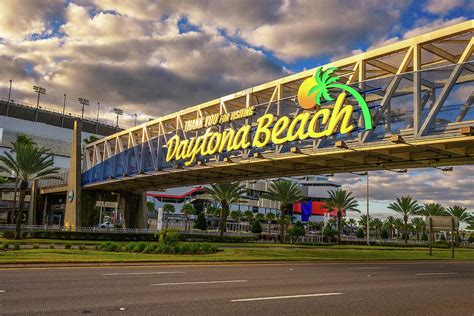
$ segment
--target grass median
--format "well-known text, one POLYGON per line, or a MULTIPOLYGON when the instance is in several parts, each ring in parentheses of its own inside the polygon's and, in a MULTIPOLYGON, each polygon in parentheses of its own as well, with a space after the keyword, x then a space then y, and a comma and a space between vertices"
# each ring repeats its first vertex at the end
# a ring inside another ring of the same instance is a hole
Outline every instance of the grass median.
MULTIPOLYGON (((220 244, 223 250, 215 254, 197 255, 129 253, 130 252, 108 252, 88 249, 84 250, 74 249, 32 249, 0 251, 0 264, 43 263, 93 263, 156 262, 218 262, 261 261, 348 261, 354 260, 358 261, 371 260, 430 260, 451 259, 451 253, 449 249, 434 249, 433 256, 429 256, 427 248, 370 247, 366 246, 296 247, 268 247, 245 245, 245 247, 238 247, 234 244, 220 244), (225 249, 225 245, 233 246, 225 249)), ((455 259, 474 260, 474 249, 456 249, 455 259)))

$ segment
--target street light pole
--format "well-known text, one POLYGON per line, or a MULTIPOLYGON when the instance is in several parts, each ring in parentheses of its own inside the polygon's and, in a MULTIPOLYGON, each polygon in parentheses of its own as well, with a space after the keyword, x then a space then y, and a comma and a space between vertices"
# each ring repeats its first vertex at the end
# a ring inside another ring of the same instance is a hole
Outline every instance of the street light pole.
POLYGON ((67 97, 66 93, 64 93, 64 97, 63 106, 62 116, 61 127, 64 127, 64 118, 65 114, 66 98, 67 97))
POLYGON ((11 97, 12 81, 12 79, 10 79, 9 82, 9 91, 7 105, 6 112, 6 116, 8 116, 9 112, 9 108, 11 97))
POLYGON ((89 100, 87 99, 82 98, 78 98, 78 100, 82 106, 81 121, 82 122, 84 114, 84 107, 85 105, 89 106, 89 100))
POLYGON ((370 223, 369 216, 369 173, 367 170, 366 177, 366 199, 367 205, 366 209, 367 225, 367 245, 370 245, 370 231, 369 227, 370 223))
POLYGON ((135 117, 134 126, 138 125, 137 124, 137 113, 135 113, 134 116, 135 117))
POLYGON ((118 130, 119 115, 122 115, 123 114, 123 110, 122 110, 118 108, 114 108, 113 111, 116 115, 116 130, 118 130))
POLYGON ((40 97, 41 94, 45 94, 46 93, 46 89, 42 87, 38 86, 33 86, 34 91, 38 94, 37 101, 37 103, 35 115, 35 122, 37 122, 38 116, 39 105, 40 97))
POLYGON ((96 134, 98 134, 98 128, 99 120, 100 106, 100 102, 98 102, 97 105, 97 114, 96 129, 96 134))

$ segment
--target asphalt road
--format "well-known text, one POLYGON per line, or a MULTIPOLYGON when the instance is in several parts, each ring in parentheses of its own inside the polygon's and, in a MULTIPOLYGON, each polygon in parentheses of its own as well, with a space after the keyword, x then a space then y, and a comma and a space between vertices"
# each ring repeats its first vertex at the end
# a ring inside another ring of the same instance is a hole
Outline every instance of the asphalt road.
POLYGON ((198 265, 159 265, 141 266, 29 268, 0 269, 0 315, 26 314, 81 315, 85 314, 150 315, 474 315, 474 262, 382 262, 360 263, 310 263, 198 265))

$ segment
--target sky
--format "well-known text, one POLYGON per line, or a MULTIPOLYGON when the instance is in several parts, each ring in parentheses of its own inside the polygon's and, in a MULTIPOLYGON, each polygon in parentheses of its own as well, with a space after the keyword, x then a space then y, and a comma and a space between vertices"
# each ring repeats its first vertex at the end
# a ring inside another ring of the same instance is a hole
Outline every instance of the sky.
MULTIPOLYGON (((87 0, 81 1, 1 0, 0 5, 0 72, 0 97, 7 99, 9 79, 13 79, 12 100, 34 104, 36 100, 31 86, 39 85, 47 89, 41 100, 42 107, 57 109, 62 108, 63 94, 67 94, 67 112, 80 113, 81 107, 77 100, 80 96, 91 100, 85 116, 96 117, 97 102, 101 102, 101 119, 114 121, 112 109, 118 107, 125 111, 119 122, 124 126, 132 126, 135 113, 139 123, 197 104, 334 60, 470 19, 474 17, 474 2, 466 0, 432 0, 420 1, 398 0, 341 0, 301 1, 279 0, 258 1, 252 0, 153 1, 141 0, 87 0)), ((456 167, 448 176, 435 169, 412 170, 407 174, 396 174, 388 172, 374 172, 371 178, 371 207, 375 213, 387 214, 386 204, 397 196, 410 194, 421 202, 439 202, 446 206, 459 204, 474 210, 474 200, 471 192, 474 188, 474 168, 470 166, 456 167)), ((351 175, 338 175, 334 177, 361 200, 361 208, 365 208, 365 185, 362 178, 351 175)))

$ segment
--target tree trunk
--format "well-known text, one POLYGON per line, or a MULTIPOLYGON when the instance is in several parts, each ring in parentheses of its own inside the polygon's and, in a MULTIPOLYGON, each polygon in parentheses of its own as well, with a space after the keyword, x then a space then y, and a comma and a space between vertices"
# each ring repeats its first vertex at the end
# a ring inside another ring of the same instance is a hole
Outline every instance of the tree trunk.
POLYGON ((338 215, 337 219, 338 233, 338 242, 339 246, 341 244, 342 234, 342 220, 341 218, 342 214, 341 210, 338 210, 337 216, 338 215))
POLYGON ((23 210, 24 202, 26 194, 26 191, 28 187, 28 182, 26 181, 21 181, 20 188, 19 205, 17 209, 16 225, 15 234, 15 239, 20 239, 21 237, 21 227, 23 216, 23 210))
POLYGON ((268 221, 268 232, 270 235, 271 231, 271 221, 268 221))
POLYGON ((284 234, 285 230, 285 225, 284 221, 285 215, 284 206, 281 206, 280 211, 280 243, 283 243, 284 234))
POLYGON ((17 203, 17 198, 18 190, 19 180, 16 180, 15 185, 14 193, 14 197, 12 207, 12 213, 10 214, 17 214, 17 208, 18 210, 17 203))
POLYGON ((223 236, 226 230, 226 218, 225 213, 226 215, 226 209, 224 205, 222 205, 220 217, 221 217, 220 228, 220 235, 223 236))
POLYGON ((408 218, 405 214, 404 219, 404 225, 405 239, 404 237, 405 241, 405 244, 409 243, 408 242, 408 226, 407 221, 408 223, 408 218))

